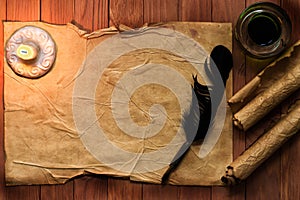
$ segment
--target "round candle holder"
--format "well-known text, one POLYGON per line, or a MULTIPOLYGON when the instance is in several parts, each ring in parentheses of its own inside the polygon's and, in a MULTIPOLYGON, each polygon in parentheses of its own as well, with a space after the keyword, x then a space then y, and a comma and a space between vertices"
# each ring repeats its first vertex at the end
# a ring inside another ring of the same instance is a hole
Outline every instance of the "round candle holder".
POLYGON ((236 38, 239 42, 244 50, 251 55, 257 58, 267 58, 275 56, 281 53, 287 46, 290 40, 292 30, 292 26, 291 21, 287 13, 279 6, 275 4, 268 2, 260 2, 251 5, 242 12, 239 17, 236 24, 235 30, 235 34, 236 38))
POLYGON ((49 34, 44 30, 40 28, 32 26, 26 26, 19 29, 11 36, 7 42, 6 47, 6 58, 7 62, 13 71, 18 75, 28 78, 38 78, 46 74, 52 67, 55 61, 56 53, 56 46, 53 40, 49 34))

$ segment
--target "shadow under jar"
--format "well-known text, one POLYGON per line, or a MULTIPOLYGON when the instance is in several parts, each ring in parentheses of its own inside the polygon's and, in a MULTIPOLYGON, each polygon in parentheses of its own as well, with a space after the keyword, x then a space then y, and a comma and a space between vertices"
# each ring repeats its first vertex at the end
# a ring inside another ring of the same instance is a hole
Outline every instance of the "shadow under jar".
POLYGON ((235 28, 235 35, 237 39, 240 43, 244 50, 254 57, 259 58, 267 58, 275 56, 281 53, 287 46, 290 40, 292 29, 291 21, 287 13, 282 8, 275 4, 267 2, 260 2, 251 5, 243 11, 240 15, 235 28))

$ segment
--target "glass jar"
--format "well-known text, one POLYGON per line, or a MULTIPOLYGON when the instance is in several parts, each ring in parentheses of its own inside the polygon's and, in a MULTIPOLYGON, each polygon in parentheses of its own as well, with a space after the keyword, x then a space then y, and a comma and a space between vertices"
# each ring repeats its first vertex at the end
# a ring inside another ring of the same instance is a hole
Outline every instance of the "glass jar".
POLYGON ((290 40, 292 29, 291 21, 287 13, 282 8, 275 4, 268 2, 260 2, 251 5, 242 12, 239 17, 236 24, 235 31, 235 35, 237 39, 240 43, 244 50, 254 57, 259 58, 267 58, 278 55, 280 53, 286 48, 290 40))

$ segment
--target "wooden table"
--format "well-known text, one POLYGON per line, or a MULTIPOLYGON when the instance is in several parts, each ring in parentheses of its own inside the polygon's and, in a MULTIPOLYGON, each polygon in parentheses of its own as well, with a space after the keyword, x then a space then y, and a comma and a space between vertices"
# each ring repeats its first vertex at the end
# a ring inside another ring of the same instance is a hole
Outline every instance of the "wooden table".
MULTIPOLYGON (((60 199, 64 200, 73 199, 142 199, 146 200, 151 199, 215 199, 268 199, 272 200, 281 199, 300 199, 300 154, 296 151, 300 149, 300 135, 295 136, 260 167, 243 183, 234 187, 193 187, 167 186, 135 183, 125 180, 103 176, 86 176, 74 179, 64 185, 44 186, 29 186, 5 187, 4 174, 3 123, 1 123, 1 134, 0 141, 1 145, 0 164, 0 199, 18 200, 35 199, 60 199)), ((232 22, 233 26, 241 11, 256 0, 60 0, 29 0, 25 1, 17 0, 0 0, 0 20, 25 21, 37 20, 59 24, 64 24, 73 20, 83 28, 92 31, 112 25, 112 21, 134 27, 138 27, 147 22, 172 21, 199 21, 232 22)), ((233 72, 234 80, 234 93, 238 90, 258 72, 259 68, 264 62, 250 59, 243 54, 235 40, 233 44, 234 66, 233 72)), ((287 111, 288 103, 284 103, 269 115, 263 122, 245 134, 234 129, 234 157, 236 157, 263 133, 266 126, 272 125, 278 118, 278 113, 287 111)), ((293 41, 300 39, 300 0, 270 0, 286 9, 293 22, 293 41)), ((3 86, 3 59, 1 59, 1 82, 3 86)), ((0 38, 3 41, 3 27, 1 23, 0 27, 1 31, 0 38)), ((3 122, 3 108, 1 104, 1 121, 3 122)), ((3 55, 3 42, 1 43, 1 55, 3 55)), ((291 97, 287 102, 292 101, 291 97)), ((3 92, 1 88, 1 97, 3 92)))

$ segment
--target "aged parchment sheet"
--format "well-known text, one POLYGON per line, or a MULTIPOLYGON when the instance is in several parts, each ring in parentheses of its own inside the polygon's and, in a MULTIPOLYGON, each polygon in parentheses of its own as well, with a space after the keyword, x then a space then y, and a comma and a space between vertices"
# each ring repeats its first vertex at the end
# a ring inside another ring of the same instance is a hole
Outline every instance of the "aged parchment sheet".
MULTIPOLYGON (((91 33, 80 30, 72 24, 64 25, 53 25, 40 22, 4 22, 5 38, 6 42, 16 30, 28 25, 38 27, 48 32, 56 43, 57 49, 56 59, 53 68, 45 75, 36 79, 28 79, 15 74, 5 60, 4 70, 5 76, 4 81, 5 123, 6 181, 8 185, 33 184, 59 184, 79 175, 89 173, 126 177, 136 181, 159 183, 169 164, 187 139, 187 134, 194 134, 196 120, 188 120, 187 116, 191 117, 191 108, 193 104, 192 75, 198 74, 200 82, 210 84, 201 70, 211 51, 217 45, 223 45, 231 50, 231 23, 170 23, 150 25, 137 30, 122 30, 122 32, 113 27, 91 33)), ((218 109, 218 119, 212 122, 211 130, 203 142, 186 148, 188 152, 180 164, 170 176, 169 183, 179 185, 220 185, 225 166, 232 161, 232 117, 226 103, 218 109)), ((228 79, 226 91, 227 98, 231 97, 232 89, 231 77, 228 79)))

